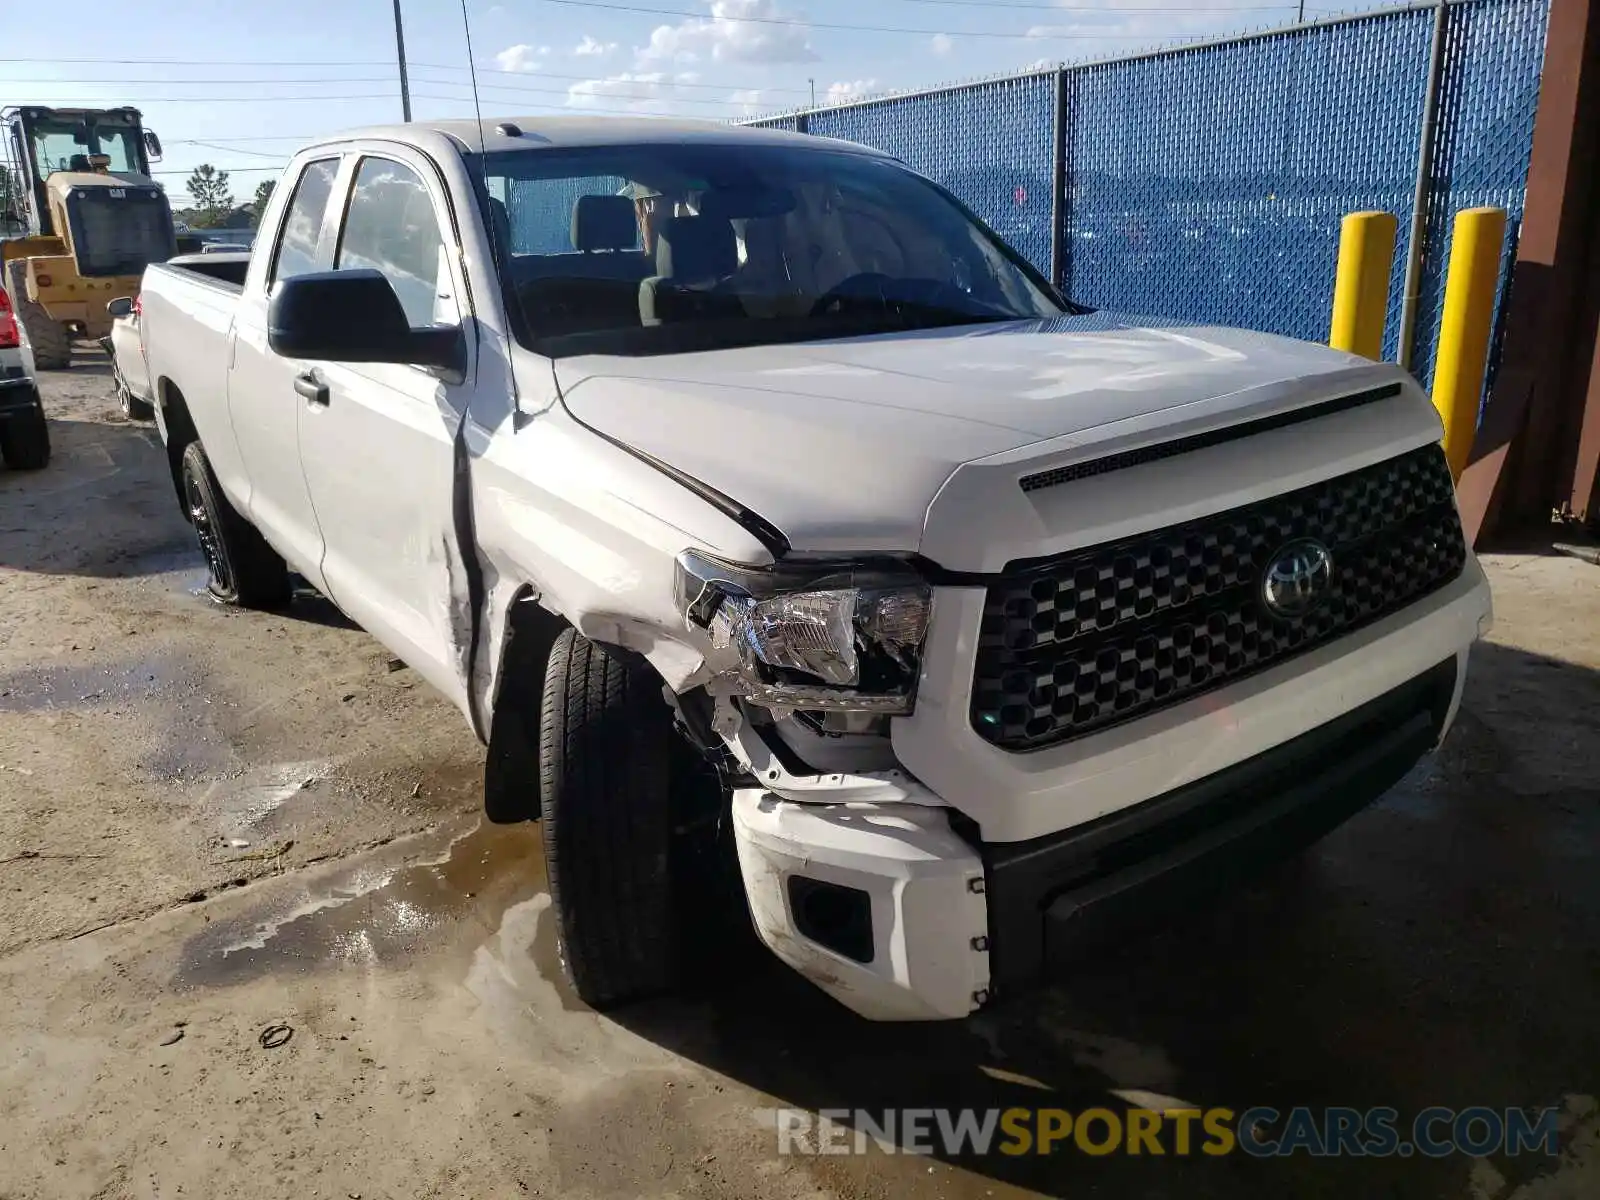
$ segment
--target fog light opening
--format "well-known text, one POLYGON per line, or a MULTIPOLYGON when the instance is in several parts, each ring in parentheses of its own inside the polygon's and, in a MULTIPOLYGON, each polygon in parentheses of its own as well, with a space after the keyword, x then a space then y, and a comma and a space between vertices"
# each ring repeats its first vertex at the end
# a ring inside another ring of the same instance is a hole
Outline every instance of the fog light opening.
POLYGON ((870 895, 866 891, 800 875, 791 875, 788 880, 789 902, 796 928, 806 938, 848 959, 863 964, 870 963, 875 956, 870 895))

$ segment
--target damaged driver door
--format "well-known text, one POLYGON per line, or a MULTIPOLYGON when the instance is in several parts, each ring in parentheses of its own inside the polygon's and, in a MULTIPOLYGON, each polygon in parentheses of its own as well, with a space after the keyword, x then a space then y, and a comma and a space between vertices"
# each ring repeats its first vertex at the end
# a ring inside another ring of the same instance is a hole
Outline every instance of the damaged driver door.
MULTIPOLYGON (((323 575, 337 605, 464 709, 473 618, 457 524, 455 447, 471 378, 471 347, 463 337, 462 373, 392 363, 307 363, 295 382, 301 460, 307 487, 324 537, 323 575)), ((332 269, 375 269, 389 279, 413 327, 460 325, 464 290, 452 220, 437 175, 423 156, 394 146, 357 154, 341 179, 344 201, 332 269)))

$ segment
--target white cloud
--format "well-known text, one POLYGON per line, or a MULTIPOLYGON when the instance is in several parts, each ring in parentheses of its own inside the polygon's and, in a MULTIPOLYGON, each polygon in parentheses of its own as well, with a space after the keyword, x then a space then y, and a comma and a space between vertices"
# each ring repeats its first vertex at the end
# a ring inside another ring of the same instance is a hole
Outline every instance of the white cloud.
POLYGON ((810 27, 804 23, 784 24, 761 23, 748 18, 762 18, 768 21, 788 21, 796 19, 774 0, 711 0, 709 16, 691 18, 674 25, 660 25, 653 30, 647 45, 636 50, 640 64, 656 62, 692 62, 708 58, 718 63, 782 63, 815 61, 818 56, 810 44, 810 27))
POLYGON ((700 76, 692 72, 625 72, 604 78, 581 81, 569 87, 566 105, 579 109, 608 109, 623 108, 640 113, 660 113, 671 107, 672 102, 688 94, 688 89, 684 85, 695 83, 700 76))
POLYGON ((852 81, 838 81, 830 84, 826 91, 825 102, 831 104, 842 103, 863 97, 873 91, 877 84, 876 78, 852 81))
POLYGON ((605 57, 616 51, 619 43, 614 42, 604 43, 586 34, 580 42, 570 53, 575 57, 605 57))
POLYGON ((1076 40, 1075 52, 1081 52, 1083 39, 1090 34, 1099 44, 1094 48, 1097 53, 1161 43, 1167 43, 1240 30, 1247 23, 1240 19, 1249 12, 1231 13, 1215 8, 1215 0, 1166 0, 1168 8, 1156 14, 1150 11, 1149 0, 1094 0, 1094 9, 1083 7, 1083 0, 1063 0, 1063 6, 1075 8, 1061 23, 1037 24, 1027 29, 1026 37, 1062 41, 1063 49, 1076 40))
POLYGON ((550 48, 546 46, 536 46, 528 44, 517 44, 495 54, 495 60, 502 71, 523 72, 531 71, 538 65, 536 60, 549 54, 550 48))
POLYGON ((740 106, 743 114, 747 116, 754 115, 759 112, 762 106, 763 93, 761 89, 739 89, 732 92, 729 98, 731 103, 740 106))
POLYGON ((940 33, 934 35, 930 44, 931 52, 937 56, 947 56, 953 48, 953 40, 948 34, 940 33))

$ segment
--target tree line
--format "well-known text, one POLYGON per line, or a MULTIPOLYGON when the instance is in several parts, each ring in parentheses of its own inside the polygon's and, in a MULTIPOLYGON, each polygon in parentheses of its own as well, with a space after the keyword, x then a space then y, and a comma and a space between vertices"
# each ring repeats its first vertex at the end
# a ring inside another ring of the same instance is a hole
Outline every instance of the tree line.
MULTIPOLYGON (((210 164, 201 164, 195 168, 187 180, 186 188, 194 202, 195 214, 188 223, 196 228, 208 228, 222 226, 236 206, 227 170, 219 170, 210 164)), ((263 180, 257 184, 252 199, 257 219, 269 200, 274 187, 273 180, 263 180)))

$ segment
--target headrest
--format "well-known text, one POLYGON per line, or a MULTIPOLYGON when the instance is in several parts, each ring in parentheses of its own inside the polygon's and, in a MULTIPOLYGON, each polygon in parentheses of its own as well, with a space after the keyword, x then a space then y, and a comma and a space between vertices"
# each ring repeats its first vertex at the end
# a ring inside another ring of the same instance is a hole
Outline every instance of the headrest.
POLYGON ((579 196, 572 211, 571 240, 575 249, 585 252, 631 249, 638 244, 638 230, 633 201, 625 196, 592 194, 579 196))
POLYGON ((69 170, 77 172, 89 172, 92 168, 89 156, 85 154, 80 153, 71 155, 69 162, 69 170))
POLYGON ((656 269, 659 276, 682 280, 700 280, 724 277, 733 273, 738 267, 737 245, 733 228, 728 220, 702 216, 681 216, 665 220, 657 230, 656 269))

